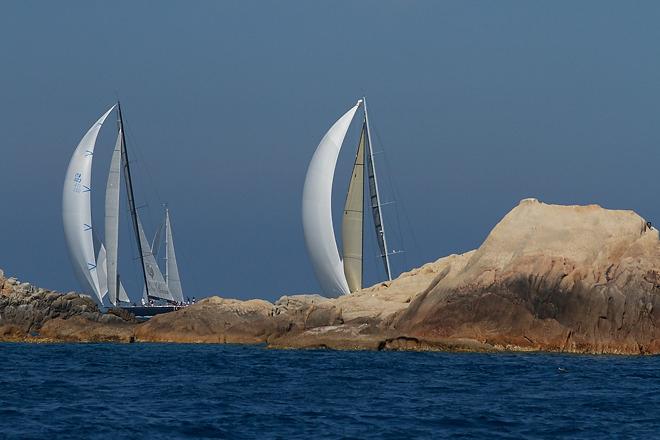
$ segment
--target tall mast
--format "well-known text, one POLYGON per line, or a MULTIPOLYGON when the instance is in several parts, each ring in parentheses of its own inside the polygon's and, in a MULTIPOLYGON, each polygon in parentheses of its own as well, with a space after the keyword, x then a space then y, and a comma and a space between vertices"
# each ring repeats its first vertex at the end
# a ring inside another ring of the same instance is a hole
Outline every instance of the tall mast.
POLYGON ((147 277, 143 260, 144 256, 140 239, 137 215, 132 182, 130 170, 129 159, 126 146, 124 126, 120 102, 118 100, 117 104, 119 123, 122 136, 122 146, 121 144, 124 171, 127 190, 127 195, 131 217, 136 238, 143 276, 147 297, 149 299, 149 286, 147 282, 147 277))
POLYGON ((169 213, 169 209, 166 205, 165 210, 166 214, 165 221, 165 259, 164 257, 165 263, 165 281, 169 288, 169 268, 167 262, 169 258, 169 253, 168 246, 169 240, 168 238, 170 226, 169 213))
POLYGON ((364 113, 365 122, 367 130, 368 150, 365 154, 368 154, 369 161, 371 164, 371 172, 373 173, 373 177, 375 190, 375 205, 372 197, 372 211, 376 224, 377 232, 378 234, 378 222, 380 225, 380 233, 382 241, 381 257, 383 258, 387 279, 392 281, 390 264, 384 224, 382 214, 378 183, 373 152, 367 106, 366 97, 363 97, 364 113))

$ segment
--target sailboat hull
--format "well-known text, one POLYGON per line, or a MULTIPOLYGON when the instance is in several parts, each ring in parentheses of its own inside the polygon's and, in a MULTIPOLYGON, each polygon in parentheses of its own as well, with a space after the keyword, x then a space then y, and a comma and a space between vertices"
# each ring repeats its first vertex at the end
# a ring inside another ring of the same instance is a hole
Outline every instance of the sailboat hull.
POLYGON ((172 312, 187 307, 187 306, 162 305, 164 306, 121 306, 120 308, 133 314, 137 318, 149 318, 156 315, 172 312))

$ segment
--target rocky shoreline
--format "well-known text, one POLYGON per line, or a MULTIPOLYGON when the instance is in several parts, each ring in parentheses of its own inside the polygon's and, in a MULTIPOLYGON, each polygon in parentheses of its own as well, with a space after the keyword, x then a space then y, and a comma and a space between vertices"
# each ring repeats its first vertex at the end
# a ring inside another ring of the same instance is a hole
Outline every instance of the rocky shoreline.
POLYGON ((527 198, 502 219, 476 251, 445 257, 404 274, 393 280, 333 300, 314 295, 284 296, 274 303, 262 300, 241 301, 212 296, 182 310, 153 317, 142 324, 119 310, 102 313, 91 299, 73 293, 61 294, 32 286, 0 274, 0 341, 236 343, 241 344, 264 344, 272 348, 309 348, 395 350, 489 351, 539 351, 611 354, 660 354, 660 244, 657 230, 632 211, 607 210, 596 205, 582 206, 549 205, 527 198))

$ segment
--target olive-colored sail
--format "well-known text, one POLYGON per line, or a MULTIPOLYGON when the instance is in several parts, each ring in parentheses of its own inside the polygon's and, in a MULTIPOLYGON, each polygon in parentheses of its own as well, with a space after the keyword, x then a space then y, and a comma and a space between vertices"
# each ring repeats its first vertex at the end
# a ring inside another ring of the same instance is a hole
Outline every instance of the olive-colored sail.
POLYGON ((366 124, 363 124, 345 204, 342 223, 343 266, 350 293, 362 289, 363 253, 363 218, 364 196, 364 159, 365 143, 367 135, 366 124))

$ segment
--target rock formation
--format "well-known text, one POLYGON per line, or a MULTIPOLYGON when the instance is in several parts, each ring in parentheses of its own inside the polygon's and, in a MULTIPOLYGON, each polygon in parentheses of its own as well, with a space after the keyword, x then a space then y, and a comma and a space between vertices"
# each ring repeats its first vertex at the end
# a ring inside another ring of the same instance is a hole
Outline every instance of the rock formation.
POLYGON ((77 341, 129 340, 132 335, 122 338, 117 335, 130 326, 128 322, 112 313, 102 314, 94 302, 88 297, 71 292, 63 294, 41 288, 37 288, 26 282, 21 282, 12 277, 6 278, 0 269, 0 340, 25 340, 30 337, 38 337, 42 339, 77 341), (73 330, 77 322, 78 334, 73 330), (101 334, 96 334, 95 329, 101 330, 101 334))
POLYGON ((479 249, 464 259, 463 264, 449 266, 441 278, 413 301, 410 306, 397 317, 393 325, 397 331, 428 341, 464 338, 499 347, 582 352, 635 353, 658 352, 660 340, 658 307, 660 299, 660 246, 657 230, 648 226, 644 220, 632 211, 606 210, 596 205, 584 206, 560 206, 543 204, 534 199, 524 200, 496 226, 479 249))
POLYGON ((142 324, 101 313, 90 300, 73 294, 61 295, 0 277, 0 327, 5 339, 35 334, 54 340, 96 340, 225 343, 265 343, 272 347, 300 348, 452 350, 541 350, 591 353, 660 354, 660 334, 655 325, 660 323, 660 244, 657 230, 632 211, 607 210, 597 206, 564 206, 544 204, 534 199, 523 200, 494 228, 478 250, 446 257, 403 274, 396 279, 333 300, 314 295, 284 296, 274 304, 260 300, 242 301, 212 297, 179 311, 157 316, 142 324))

